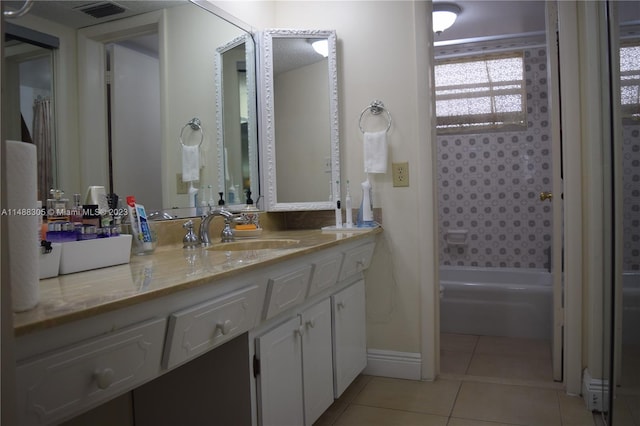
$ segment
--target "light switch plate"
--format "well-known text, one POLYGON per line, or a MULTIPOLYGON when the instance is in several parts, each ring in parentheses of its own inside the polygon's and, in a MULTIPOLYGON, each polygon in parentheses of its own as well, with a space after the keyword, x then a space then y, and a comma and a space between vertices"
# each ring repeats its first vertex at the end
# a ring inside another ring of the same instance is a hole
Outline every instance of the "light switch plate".
POLYGON ((403 162, 401 163, 392 163, 393 185, 395 187, 409 187, 409 175, 408 162, 403 162))
POLYGON ((187 182, 183 182, 182 179, 182 173, 177 173, 176 178, 176 193, 179 194, 187 194, 188 192, 189 186, 187 182))

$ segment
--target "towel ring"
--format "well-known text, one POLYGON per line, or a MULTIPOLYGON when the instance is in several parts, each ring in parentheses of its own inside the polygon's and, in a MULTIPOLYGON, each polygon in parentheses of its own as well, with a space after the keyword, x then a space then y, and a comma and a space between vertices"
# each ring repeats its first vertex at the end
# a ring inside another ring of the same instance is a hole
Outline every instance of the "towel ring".
POLYGON ((372 115, 378 115, 382 113, 382 111, 386 112, 387 116, 388 124, 386 130, 388 132, 390 128, 392 123, 392 119, 391 115, 389 111, 385 109, 383 102, 378 100, 374 100, 370 105, 363 109, 360 115, 359 122, 359 127, 362 133, 366 133, 362 126, 362 119, 365 113, 365 112, 369 111, 372 115))
POLYGON ((183 141, 182 137, 184 132, 185 128, 189 127, 194 131, 200 131, 200 137, 201 137, 200 141, 197 145, 197 146, 201 146, 204 139, 204 135, 203 130, 201 125, 201 121, 197 118, 193 118, 186 124, 182 127, 179 138, 179 141, 182 146, 187 146, 183 141))

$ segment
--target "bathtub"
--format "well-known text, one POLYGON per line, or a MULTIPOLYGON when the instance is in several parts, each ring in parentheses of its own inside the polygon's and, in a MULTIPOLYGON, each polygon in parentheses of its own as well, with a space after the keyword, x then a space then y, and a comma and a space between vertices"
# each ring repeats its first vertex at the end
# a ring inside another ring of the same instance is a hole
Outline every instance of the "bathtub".
POLYGON ((546 269, 461 267, 440 266, 440 330, 444 333, 450 333, 544 339, 552 339, 552 314, 553 310, 552 277, 546 269))

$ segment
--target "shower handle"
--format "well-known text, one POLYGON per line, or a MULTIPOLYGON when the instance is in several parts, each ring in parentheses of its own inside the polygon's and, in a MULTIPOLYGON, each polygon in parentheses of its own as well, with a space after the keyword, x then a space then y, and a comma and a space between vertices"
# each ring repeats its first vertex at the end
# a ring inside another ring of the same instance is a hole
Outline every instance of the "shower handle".
POLYGON ((541 192, 539 196, 541 202, 542 201, 548 200, 551 201, 553 197, 553 194, 550 192, 541 192))

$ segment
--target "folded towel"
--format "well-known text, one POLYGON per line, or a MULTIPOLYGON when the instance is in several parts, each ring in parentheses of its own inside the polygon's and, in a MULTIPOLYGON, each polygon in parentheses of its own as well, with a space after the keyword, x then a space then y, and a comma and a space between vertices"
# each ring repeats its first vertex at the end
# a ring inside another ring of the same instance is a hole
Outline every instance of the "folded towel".
POLYGON ((364 169, 365 173, 386 173, 387 169, 387 148, 386 131, 381 131, 377 132, 364 132, 364 169))
POLYGON ((185 182, 198 181, 199 179, 200 158, 199 153, 199 145, 182 145, 182 181, 185 182))

